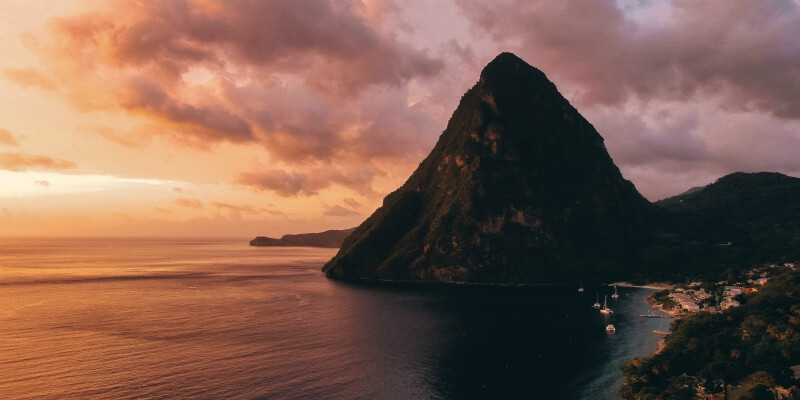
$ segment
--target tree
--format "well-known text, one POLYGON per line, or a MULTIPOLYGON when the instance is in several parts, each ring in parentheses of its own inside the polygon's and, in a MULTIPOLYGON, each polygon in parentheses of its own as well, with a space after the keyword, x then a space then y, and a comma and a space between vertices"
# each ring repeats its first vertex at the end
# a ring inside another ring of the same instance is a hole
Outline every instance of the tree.
POLYGON ((696 377, 684 374, 671 379, 668 387, 664 392, 663 399, 676 400, 693 400, 698 399, 697 391, 698 381, 696 377))
POLYGON ((707 382, 704 386, 707 392, 712 393, 716 393, 723 392, 724 398, 726 400, 728 399, 728 387, 732 382, 742 377, 742 368, 737 364, 730 361, 715 361, 710 363, 700 372, 700 376, 707 382))

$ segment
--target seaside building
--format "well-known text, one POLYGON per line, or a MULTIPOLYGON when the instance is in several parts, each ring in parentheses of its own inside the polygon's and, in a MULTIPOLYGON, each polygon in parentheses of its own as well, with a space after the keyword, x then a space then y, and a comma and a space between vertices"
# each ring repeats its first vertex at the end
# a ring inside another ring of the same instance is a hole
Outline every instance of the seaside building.
POLYGON ((704 290, 705 289, 696 290, 693 294, 694 299, 698 301, 699 302, 709 298, 713 296, 712 295, 704 290))
POLYGON ((681 308, 689 312, 696 312, 700 310, 699 306, 692 297, 686 294, 680 293, 671 293, 670 296, 672 298, 679 304, 681 308))
POLYGON ((720 304, 720 308, 723 310, 726 310, 730 308, 737 307, 741 304, 740 303, 732 298, 733 297, 725 297, 720 304))
POLYGON ((743 288, 739 286, 725 286, 724 289, 724 295, 727 297, 732 297, 744 293, 744 288, 743 288))

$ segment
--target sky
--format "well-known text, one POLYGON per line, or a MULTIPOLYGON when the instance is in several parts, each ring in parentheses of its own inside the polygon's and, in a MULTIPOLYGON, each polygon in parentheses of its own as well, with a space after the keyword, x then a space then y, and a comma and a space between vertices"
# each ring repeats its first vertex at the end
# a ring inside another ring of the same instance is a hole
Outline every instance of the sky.
POLYGON ((608 151, 625 176, 651 201, 668 197, 734 172, 776 171, 800 177, 800 0, 560 0, 468 0, 362 1, 136 0, 57 2, 46 0, 1 0, 0 5, 0 201, 0 236, 207 236, 246 237, 342 229, 358 225, 380 205, 383 197, 402 184, 434 145, 464 92, 476 83, 482 67, 502 51, 511 51, 542 71, 603 136, 608 151))

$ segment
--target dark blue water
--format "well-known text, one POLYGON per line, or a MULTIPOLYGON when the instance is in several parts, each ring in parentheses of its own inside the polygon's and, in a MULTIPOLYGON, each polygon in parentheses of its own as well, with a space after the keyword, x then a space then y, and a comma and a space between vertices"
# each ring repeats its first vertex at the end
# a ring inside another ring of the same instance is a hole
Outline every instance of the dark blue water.
POLYGON ((659 339, 651 330, 668 328, 669 320, 637 318, 647 309, 646 290, 620 288, 621 299, 609 303, 616 312, 609 318, 590 308, 596 297, 593 287, 580 295, 573 287, 516 287, 356 285, 326 279, 318 270, 335 250, 304 248, 253 248, 239 242, 212 240, 67 240, 1 239, 0 244, 0 398, 201 398, 418 399, 445 398, 614 399, 622 382, 619 364, 632 357, 652 354, 659 339), (610 321, 619 329, 613 335, 603 330, 610 321))

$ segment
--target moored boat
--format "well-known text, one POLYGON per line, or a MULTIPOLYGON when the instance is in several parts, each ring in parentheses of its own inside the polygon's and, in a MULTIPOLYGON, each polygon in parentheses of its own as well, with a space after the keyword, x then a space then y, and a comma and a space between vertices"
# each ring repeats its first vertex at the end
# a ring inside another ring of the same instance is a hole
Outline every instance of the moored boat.
POLYGON ((607 296, 608 298, 607 294, 604 298, 604 302, 602 307, 600 310, 601 313, 608 314, 613 313, 613 311, 609 308, 607 306, 607 296))

